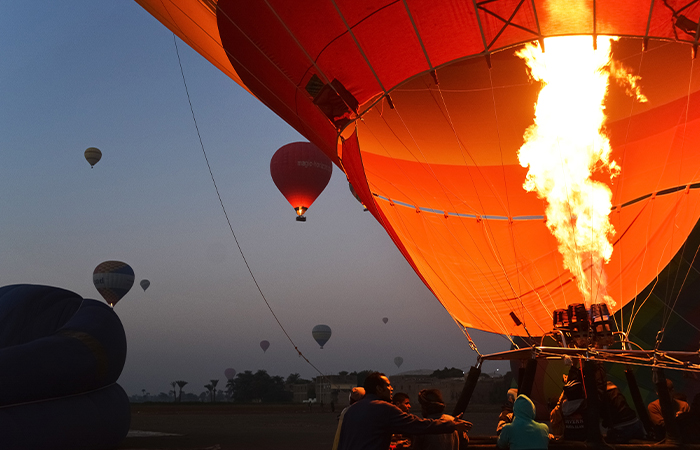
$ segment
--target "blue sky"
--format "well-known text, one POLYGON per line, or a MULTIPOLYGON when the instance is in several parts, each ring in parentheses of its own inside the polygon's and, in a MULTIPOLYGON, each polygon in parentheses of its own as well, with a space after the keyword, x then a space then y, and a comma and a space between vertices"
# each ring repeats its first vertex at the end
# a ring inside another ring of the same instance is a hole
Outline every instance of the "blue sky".
MULTIPOLYGON (((318 375, 295 351, 263 301, 237 249, 210 178, 185 93, 172 34, 134 2, 71 1, 34 3, 16 2, 5 5, 0 24, 4 36, 0 46, 0 285, 27 283, 54 285, 71 290, 87 298, 101 298, 92 284, 92 271, 99 262, 112 259, 128 262, 136 273, 136 284, 115 308, 127 332, 128 356, 120 382, 129 394, 167 392, 173 379, 189 381, 186 391, 200 393, 211 379, 222 379, 227 366, 239 371, 264 369, 274 376, 298 373, 307 378, 318 375), (100 147, 104 158, 92 169, 82 156, 85 148, 100 147), (146 293, 137 284, 145 277, 152 282, 146 293), (272 343, 265 354, 258 345, 262 339, 272 343)), ((371 369, 397 374, 394 357, 405 358, 399 371, 448 367, 468 368, 477 359, 458 327, 410 268, 381 227, 350 194, 344 174, 336 167, 328 187, 308 211, 306 223, 294 222, 294 212, 270 180, 269 160, 281 145, 305 139, 254 98, 179 40, 182 63, 203 145, 236 236, 262 290, 286 330, 306 357, 323 373, 371 369), (322 351, 311 338, 311 328, 320 323, 329 325, 334 333, 322 351)), ((473 335, 482 354, 508 349, 507 339, 477 331, 473 335)), ((486 362, 484 372, 505 371, 507 364, 486 362)))

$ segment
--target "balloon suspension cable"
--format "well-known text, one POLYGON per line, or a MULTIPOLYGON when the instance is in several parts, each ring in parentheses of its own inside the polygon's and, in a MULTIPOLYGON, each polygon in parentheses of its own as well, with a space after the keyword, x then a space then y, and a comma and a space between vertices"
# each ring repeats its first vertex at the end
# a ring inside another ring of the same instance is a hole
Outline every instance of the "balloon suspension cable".
POLYGON ((460 328, 465 336, 468 340, 470 348, 476 353, 477 353, 478 357, 477 361, 480 361, 482 354, 479 351, 475 343, 471 337, 467 329, 467 327, 460 325, 460 328))
POLYGON ((191 113, 204 158, 220 204, 230 230, 240 254, 253 281, 260 295, 277 323, 298 354, 298 356, 302 358, 325 379, 326 375, 315 366, 309 360, 298 348, 274 312, 270 304, 264 294, 243 252, 233 228, 222 199, 217 185, 207 156, 196 120, 187 85, 177 43, 176 35, 173 33, 174 42, 179 65, 191 113))

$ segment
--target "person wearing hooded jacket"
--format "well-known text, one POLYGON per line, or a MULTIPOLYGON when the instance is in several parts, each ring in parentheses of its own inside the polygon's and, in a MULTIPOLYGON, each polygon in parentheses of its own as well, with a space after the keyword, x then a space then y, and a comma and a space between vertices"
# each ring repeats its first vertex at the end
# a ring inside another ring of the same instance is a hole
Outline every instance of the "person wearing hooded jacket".
POLYGON ((511 450, 544 450, 548 448, 549 438, 548 425, 534 421, 536 409, 533 402, 525 395, 519 395, 515 401, 513 408, 514 417, 512 423, 504 425, 498 438, 497 445, 500 448, 508 448, 511 450))

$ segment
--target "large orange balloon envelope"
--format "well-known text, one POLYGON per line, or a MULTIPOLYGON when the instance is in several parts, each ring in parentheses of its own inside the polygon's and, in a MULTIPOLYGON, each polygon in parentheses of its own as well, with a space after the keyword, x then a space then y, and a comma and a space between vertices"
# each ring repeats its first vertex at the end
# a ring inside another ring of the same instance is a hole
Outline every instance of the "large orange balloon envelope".
POLYGON ((612 313, 631 300, 653 279, 679 249, 700 216, 700 114, 700 65, 692 63, 700 4, 627 0, 598 0, 592 3, 557 0, 466 2, 459 0, 411 0, 406 2, 309 0, 297 4, 284 0, 218 0, 216 4, 191 0, 137 0, 140 4, 322 150, 345 173, 362 202, 377 219, 421 279, 460 325, 511 335, 540 335, 552 329, 552 311, 583 300, 545 222, 545 201, 522 188, 527 172, 516 159, 525 131, 534 122, 534 106, 542 85, 530 79, 524 61, 513 53, 525 43, 550 37, 586 35, 592 44, 606 35, 627 36, 613 45, 613 60, 640 77, 640 87, 650 102, 636 103, 619 84, 611 83, 604 107, 608 117, 605 126, 621 175, 613 181, 597 176, 612 189, 613 256, 606 266, 608 291, 617 303, 612 313))
POLYGON ((297 221, 305 221, 304 213, 311 205, 326 187, 332 174, 332 162, 326 155, 313 144, 306 142, 294 142, 281 147, 273 156, 270 163, 270 170, 273 181, 277 187, 298 214, 297 221))

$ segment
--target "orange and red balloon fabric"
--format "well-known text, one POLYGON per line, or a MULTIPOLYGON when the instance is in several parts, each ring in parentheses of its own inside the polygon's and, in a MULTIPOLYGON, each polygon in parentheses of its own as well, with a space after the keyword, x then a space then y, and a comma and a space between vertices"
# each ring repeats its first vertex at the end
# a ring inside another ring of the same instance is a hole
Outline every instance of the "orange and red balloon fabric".
POLYGON ((646 286, 678 251, 700 216, 700 72, 693 58, 700 5, 691 1, 603 0, 576 2, 557 0, 470 2, 455 0, 308 0, 300 3, 283 0, 137 0, 144 8, 323 151, 344 172, 364 204, 385 229, 412 267, 456 321, 464 326, 510 335, 524 335, 524 328, 509 317, 512 311, 534 336, 552 329, 551 311, 583 300, 545 223, 545 202, 522 188, 526 172, 516 159, 526 129, 533 123, 534 107, 541 84, 530 79, 524 62, 514 53, 526 43, 556 36, 587 35, 593 44, 607 34, 623 37, 613 44, 612 57, 640 78, 640 88, 650 101, 640 104, 627 95, 624 87, 611 82, 605 105, 612 157, 622 169, 619 178, 600 178, 612 191, 613 256, 606 266, 609 293, 620 308, 646 286))

